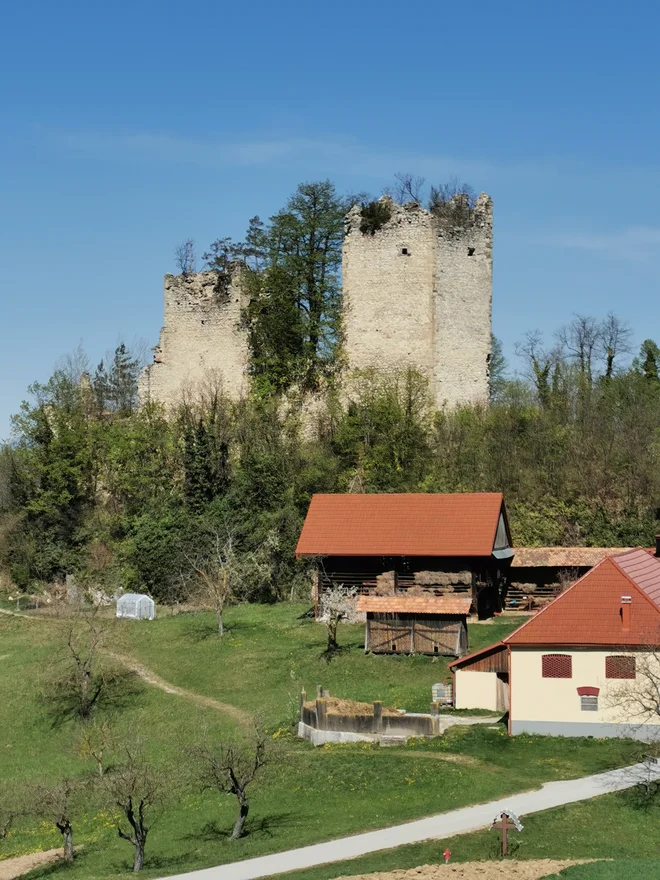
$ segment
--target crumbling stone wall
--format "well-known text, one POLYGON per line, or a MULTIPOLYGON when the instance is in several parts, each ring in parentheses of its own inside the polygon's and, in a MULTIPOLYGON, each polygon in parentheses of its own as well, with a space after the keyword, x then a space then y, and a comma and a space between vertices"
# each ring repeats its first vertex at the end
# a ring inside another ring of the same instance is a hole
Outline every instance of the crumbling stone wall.
POLYGON ((209 381, 219 381, 228 395, 236 399, 247 390, 249 357, 247 333, 241 322, 241 313, 245 304, 239 269, 228 278, 215 270, 176 276, 166 274, 164 282, 165 317, 158 344, 154 349, 154 361, 143 372, 140 378, 140 398, 143 402, 154 400, 170 406, 176 403, 187 389, 192 390, 209 381))
POLYGON ((374 367, 380 370, 394 370, 411 365, 428 377, 432 398, 438 408, 488 400, 488 367, 491 345, 492 266, 492 200, 482 193, 473 211, 461 212, 458 221, 451 211, 440 217, 413 203, 401 207, 389 199, 390 219, 372 234, 360 232, 360 207, 355 207, 348 215, 343 254, 344 336, 346 359, 350 370, 374 367))
MULTIPOLYGON (((492 263, 492 200, 483 193, 472 210, 447 211, 438 216, 413 203, 401 206, 388 199, 389 220, 373 233, 360 231, 361 214, 359 205, 349 212, 343 250, 343 337, 349 389, 351 372, 367 368, 388 371, 412 366, 428 378, 432 401, 439 408, 488 400, 488 367, 491 343, 492 263)), ((140 400, 158 400, 169 406, 177 402, 183 391, 216 376, 231 397, 239 397, 248 390, 249 349, 246 329, 241 325, 241 314, 246 303, 241 284, 241 272, 237 267, 227 285, 222 275, 215 271, 165 277, 165 320, 158 345, 154 349, 154 362, 143 372, 140 382, 140 400)), ((302 422, 311 422, 307 405, 300 404, 302 422)))

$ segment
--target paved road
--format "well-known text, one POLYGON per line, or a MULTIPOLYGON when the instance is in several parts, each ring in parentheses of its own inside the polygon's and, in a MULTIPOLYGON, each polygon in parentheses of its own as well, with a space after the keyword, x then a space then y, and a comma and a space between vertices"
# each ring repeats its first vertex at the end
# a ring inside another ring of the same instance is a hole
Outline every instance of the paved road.
MULTIPOLYGON (((460 809, 404 824, 301 848, 178 875, 168 880, 248 880, 358 857, 369 853, 435 838, 445 838, 488 827, 499 812, 506 808, 520 816, 587 799, 638 784, 648 771, 642 764, 574 780, 546 783, 541 789, 510 796, 488 803, 460 809)), ((651 772, 654 778, 660 779, 660 765, 656 765, 651 772)))

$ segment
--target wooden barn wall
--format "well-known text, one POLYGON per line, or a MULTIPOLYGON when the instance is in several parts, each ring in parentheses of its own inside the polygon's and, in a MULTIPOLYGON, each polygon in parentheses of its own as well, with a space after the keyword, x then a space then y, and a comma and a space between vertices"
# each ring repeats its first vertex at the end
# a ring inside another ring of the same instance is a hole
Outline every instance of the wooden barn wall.
POLYGON ((476 658, 472 661, 468 661, 465 665, 460 667, 463 671, 486 672, 508 672, 507 652, 506 648, 502 648, 483 657, 476 658))
POLYGON ((467 651, 467 629, 464 620, 458 618, 438 617, 427 615, 419 616, 369 613, 367 618, 368 634, 368 650, 375 653, 418 653, 457 656, 467 651))

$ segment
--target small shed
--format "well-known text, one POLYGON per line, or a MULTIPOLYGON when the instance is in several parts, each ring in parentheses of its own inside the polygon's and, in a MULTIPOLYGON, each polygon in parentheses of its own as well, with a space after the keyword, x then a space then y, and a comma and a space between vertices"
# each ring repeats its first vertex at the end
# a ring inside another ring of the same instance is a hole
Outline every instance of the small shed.
POLYGON ((356 610, 366 613, 365 652, 441 655, 459 657, 466 653, 468 648, 467 619, 472 603, 471 598, 445 597, 424 598, 426 597, 390 596, 360 596, 356 610))
POLYGON ((140 594, 128 593, 120 597, 117 602, 116 618, 143 619, 151 620, 155 619, 155 604, 153 599, 145 594, 140 594))
POLYGON ((454 677, 454 709, 470 709, 477 708, 485 710, 507 712, 509 705, 509 660, 507 648, 503 641, 453 661, 448 665, 454 677))

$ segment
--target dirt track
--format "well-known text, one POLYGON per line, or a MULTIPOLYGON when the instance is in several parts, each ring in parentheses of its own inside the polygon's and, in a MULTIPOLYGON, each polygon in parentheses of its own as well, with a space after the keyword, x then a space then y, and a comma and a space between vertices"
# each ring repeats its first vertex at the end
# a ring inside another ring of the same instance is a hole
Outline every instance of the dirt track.
POLYGON ((590 860, 560 860, 542 859, 517 861, 513 860, 484 862, 485 861, 450 864, 446 865, 426 865, 412 869, 353 876, 349 878, 339 878, 339 880, 451 880, 503 880, 540 880, 575 864, 580 864, 590 860))
POLYGON ((192 692, 174 685, 166 681, 132 657, 114 652, 102 650, 103 654, 115 660, 134 672, 147 683, 169 694, 179 696, 201 705, 229 715, 239 722, 245 724, 250 721, 250 714, 230 704, 224 703, 209 697, 192 692))
POLYGON ((41 852, 37 852, 0 861, 0 880, 15 880, 24 874, 36 868, 56 862, 62 857, 62 849, 60 848, 41 852))

